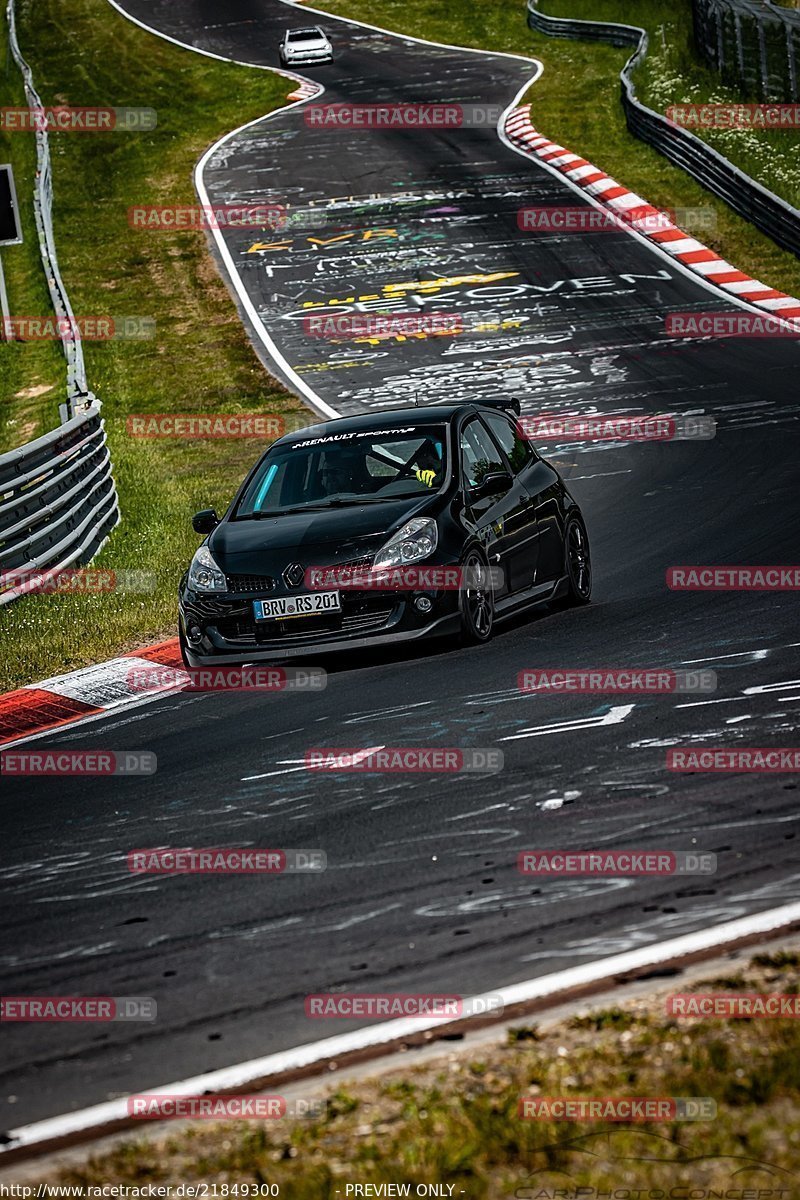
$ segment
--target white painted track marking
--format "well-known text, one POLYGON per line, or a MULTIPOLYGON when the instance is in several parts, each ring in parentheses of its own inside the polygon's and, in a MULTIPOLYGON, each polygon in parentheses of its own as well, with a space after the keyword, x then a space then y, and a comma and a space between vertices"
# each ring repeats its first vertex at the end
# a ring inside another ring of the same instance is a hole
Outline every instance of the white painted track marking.
MULTIPOLYGON (((549 996, 693 954, 709 951, 740 939, 769 933, 800 921, 800 901, 716 926, 538 978, 492 990, 492 995, 499 995, 505 1008, 549 996)), ((378 1047, 444 1024, 458 1024, 449 1019, 405 1018, 384 1022, 173 1083, 144 1089, 148 1095, 192 1095, 230 1090, 317 1063, 322 1064, 366 1047, 378 1047)), ((3 1153, 75 1135, 86 1134, 109 1123, 127 1119, 127 1098, 121 1098, 8 1131, 9 1142, 0 1148, 0 1164, 3 1153)))

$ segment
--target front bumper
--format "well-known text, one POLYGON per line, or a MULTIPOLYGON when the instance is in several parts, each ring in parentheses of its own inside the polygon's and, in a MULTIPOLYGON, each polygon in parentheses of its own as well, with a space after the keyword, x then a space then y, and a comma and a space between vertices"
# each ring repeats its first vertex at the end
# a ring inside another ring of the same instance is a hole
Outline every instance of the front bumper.
POLYGON ((444 591, 388 592, 341 591, 342 609, 337 613, 267 622, 256 621, 253 612, 253 597, 200 596, 183 587, 181 591, 179 613, 187 655, 193 667, 211 663, 226 664, 305 657, 311 652, 326 654, 341 650, 416 640, 456 632, 460 626, 460 607, 457 593, 444 591), (414 604, 420 595, 428 596, 432 605, 430 612, 422 614, 414 604), (200 640, 190 640, 187 632, 194 628, 201 630, 200 640))
POLYGON ((333 61, 333 51, 328 51, 310 52, 306 54, 299 55, 283 56, 284 60, 286 66, 307 65, 315 63, 325 63, 333 61))

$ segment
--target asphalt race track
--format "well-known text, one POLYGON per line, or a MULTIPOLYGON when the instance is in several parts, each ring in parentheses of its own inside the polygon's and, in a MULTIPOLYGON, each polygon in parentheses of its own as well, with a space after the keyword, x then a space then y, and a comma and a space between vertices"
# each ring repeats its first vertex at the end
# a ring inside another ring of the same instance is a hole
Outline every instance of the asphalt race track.
MULTIPOLYGON (((284 360, 276 372, 341 412, 500 394, 520 396, 525 411, 671 412, 713 415, 719 425, 714 441, 553 446, 551 451, 587 515, 595 568, 595 602, 583 610, 546 613, 502 627, 484 648, 372 652, 328 662, 324 693, 172 695, 44 739, 40 745, 153 751, 158 774, 144 778, 7 780, 1 963, 8 995, 155 996, 159 1020, 147 1024, 8 1026, 1 1078, 3 1129, 345 1031, 351 1022, 309 1020, 302 1001, 310 991, 485 991, 800 899, 798 786, 790 775, 681 775, 664 768, 670 745, 789 747, 796 744, 800 703, 800 631, 793 593, 684 593, 667 590, 669 565, 797 562, 799 346, 789 337, 676 343, 662 334, 668 312, 731 307, 628 233, 526 234, 516 227, 519 206, 585 204, 564 182, 502 143, 494 125, 412 133, 311 128, 299 105, 230 136, 210 157, 202 177, 214 202, 270 197, 301 213, 298 222, 274 234, 225 233, 242 285, 284 360), (134 847, 195 845, 322 848, 328 871, 290 877, 131 877, 125 858, 134 847), (519 850, 543 847, 700 850, 719 856, 714 877, 640 879, 527 879, 515 869, 519 850), (714 695, 525 696, 516 689, 518 671, 540 667, 704 667, 718 672, 714 695), (476 746, 502 749, 506 766, 493 776, 312 774, 302 760, 313 747, 476 746), (461 335, 354 345, 308 336, 303 315, 360 304, 401 311, 459 313, 467 331, 461 335)), ((436 48, 320 16, 338 51, 334 64, 303 71, 325 85, 324 103, 377 100, 509 104, 537 69, 531 61, 436 48)), ((238 60, 275 66, 282 29, 310 19, 279 1, 124 0, 131 16, 186 44, 238 60)))

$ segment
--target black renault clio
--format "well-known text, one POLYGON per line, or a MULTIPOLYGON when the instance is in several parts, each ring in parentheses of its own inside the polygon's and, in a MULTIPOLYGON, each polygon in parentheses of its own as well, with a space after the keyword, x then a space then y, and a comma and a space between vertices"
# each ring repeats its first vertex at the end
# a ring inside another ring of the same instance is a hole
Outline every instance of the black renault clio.
POLYGON ((194 529, 205 537, 179 587, 179 638, 186 666, 242 663, 445 635, 460 635, 466 641, 486 642, 496 622, 542 602, 587 603, 591 593, 591 567, 587 533, 582 513, 556 470, 538 455, 518 427, 513 402, 409 408, 329 421, 285 436, 273 443, 252 469, 222 519, 208 509, 194 516, 194 529))

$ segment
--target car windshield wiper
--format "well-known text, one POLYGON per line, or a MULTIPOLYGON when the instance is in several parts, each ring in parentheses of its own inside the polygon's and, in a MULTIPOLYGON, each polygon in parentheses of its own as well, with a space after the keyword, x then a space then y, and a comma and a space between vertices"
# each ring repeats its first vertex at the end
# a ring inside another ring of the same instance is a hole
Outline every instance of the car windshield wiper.
POLYGON ((384 502, 392 497, 366 496, 367 497, 349 499, 341 498, 333 498, 319 503, 303 504, 268 510, 255 511, 248 514, 237 514, 237 519, 264 519, 276 516, 299 513, 325 510, 336 507, 352 506, 376 502, 384 502))

